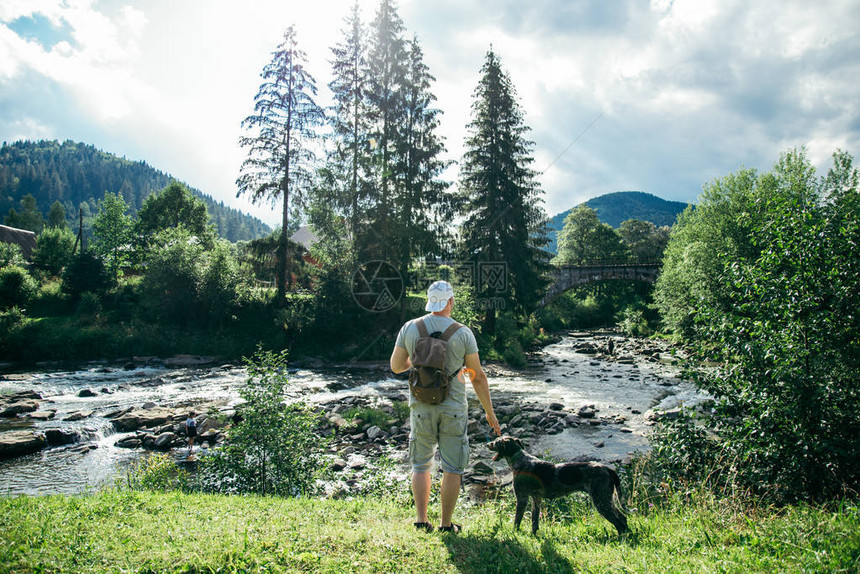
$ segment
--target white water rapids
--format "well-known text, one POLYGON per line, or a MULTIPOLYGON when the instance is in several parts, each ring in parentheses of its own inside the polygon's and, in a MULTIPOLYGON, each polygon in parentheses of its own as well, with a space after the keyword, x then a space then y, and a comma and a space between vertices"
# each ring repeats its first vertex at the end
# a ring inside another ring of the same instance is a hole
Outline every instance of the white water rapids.
MULTIPOLYGON (((98 447, 88 450, 76 445, 48 448, 34 454, 0 461, 0 495, 74 493, 85 492, 122 477, 129 463, 141 457, 144 450, 117 448, 114 443, 129 433, 116 433, 105 415, 116 410, 151 402, 160 406, 183 407, 213 402, 228 410, 239 402, 238 390, 245 379, 245 369, 232 365, 202 368, 171 368, 161 365, 128 369, 97 365, 78 370, 28 373, 0 378, 0 395, 33 389, 42 396, 40 410, 57 410, 53 420, 37 421, 24 418, 0 419, 0 431, 23 429, 43 431, 55 427, 80 433, 83 443, 98 447), (72 413, 92 411, 92 415, 79 421, 65 421, 72 413), (76 396, 81 389, 93 389, 95 397, 76 396)), ((645 414, 656 405, 662 409, 699 402, 702 398, 689 383, 678 378, 678 367, 637 360, 631 364, 604 360, 575 352, 574 348, 582 339, 564 337, 560 342, 545 347, 539 356, 540 366, 515 372, 489 368, 491 391, 497 402, 510 405, 529 403, 561 403, 574 414, 581 406, 595 405, 599 417, 624 417, 622 423, 565 429, 561 434, 543 435, 528 442, 530 451, 537 455, 548 454, 559 460, 585 456, 607 461, 623 459, 631 452, 648 448, 645 414)), ((289 398, 324 403, 349 395, 374 396, 405 389, 405 382, 389 376, 381 365, 368 368, 297 369, 290 373, 289 398)))

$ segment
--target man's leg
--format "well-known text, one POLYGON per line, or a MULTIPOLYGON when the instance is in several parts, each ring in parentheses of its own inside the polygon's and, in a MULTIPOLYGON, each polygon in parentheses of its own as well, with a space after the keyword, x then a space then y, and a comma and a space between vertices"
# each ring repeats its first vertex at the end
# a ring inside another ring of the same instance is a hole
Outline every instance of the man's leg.
POLYGON ((429 472, 413 472, 412 477, 412 490, 414 502, 416 508, 417 518, 416 522, 421 523, 428 522, 427 512, 428 508, 431 486, 431 473, 429 472))
POLYGON ((453 513, 459 495, 460 489, 461 475, 454 473, 444 472, 441 487, 441 526, 445 527, 451 526, 453 513))

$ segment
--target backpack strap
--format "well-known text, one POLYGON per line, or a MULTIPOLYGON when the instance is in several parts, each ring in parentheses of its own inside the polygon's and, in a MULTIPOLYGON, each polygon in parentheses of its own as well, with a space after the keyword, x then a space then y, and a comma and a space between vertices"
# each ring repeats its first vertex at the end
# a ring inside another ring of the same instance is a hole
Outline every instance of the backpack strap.
POLYGON ((463 327, 463 325, 455 321, 445 330, 440 339, 447 342, 459 329, 463 327))
POLYGON ((428 331, 424 322, 423 317, 415 322, 415 324, 418 330, 420 337, 428 337, 429 335, 428 331))

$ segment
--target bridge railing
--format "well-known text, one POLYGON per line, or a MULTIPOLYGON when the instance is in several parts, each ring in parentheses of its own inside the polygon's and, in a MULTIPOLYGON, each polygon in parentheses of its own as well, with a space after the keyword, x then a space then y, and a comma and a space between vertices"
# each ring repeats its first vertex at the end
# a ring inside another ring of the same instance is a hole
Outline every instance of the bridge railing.
POLYGON ((629 261, 607 260, 593 260, 585 262, 558 266, 558 268, 565 268, 576 267, 580 268, 591 267, 657 267, 662 266, 662 260, 629 261))

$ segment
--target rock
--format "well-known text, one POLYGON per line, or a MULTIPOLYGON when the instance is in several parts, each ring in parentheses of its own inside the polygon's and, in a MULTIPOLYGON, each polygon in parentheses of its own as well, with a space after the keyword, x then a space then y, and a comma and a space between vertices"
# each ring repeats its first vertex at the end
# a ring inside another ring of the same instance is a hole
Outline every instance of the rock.
POLYGON ((340 472, 344 470, 347 466, 347 462, 342 459, 338 458, 333 460, 330 464, 330 469, 335 472, 340 472))
POLYGON ((78 433, 61 429, 49 429, 45 431, 45 437, 49 446, 59 446, 73 443, 78 441, 80 437, 78 433))
POLYGON ((91 389, 87 388, 86 388, 79 390, 76 396, 79 397, 84 398, 97 396, 97 393, 91 389))
POLYGON ((521 414, 517 414, 510 420, 508 424, 511 426, 517 426, 522 422, 524 418, 521 414))
POLYGON ((133 362, 126 362, 123 368, 126 371, 128 371, 136 369, 136 364, 133 362))
POLYGON ((602 441, 599 442, 595 444, 594 445, 595 448, 603 448, 605 447, 605 443, 602 441))
POLYGON ((12 431, 0 433, 0 459, 11 458, 37 452, 44 448, 48 444, 44 436, 36 432, 24 430, 25 431, 12 431))
POLYGON ((373 425, 366 432, 367 436, 370 440, 374 440, 385 433, 383 430, 377 426, 373 425))
POLYGON ((630 428, 626 427, 623 427, 618 430, 623 433, 630 434, 634 432, 634 430, 630 428))
POLYGON ((178 438, 176 434, 172 432, 163 432, 156 437, 153 445, 155 449, 165 450, 169 449, 172 445, 178 438))
POLYGON ((152 407, 148 409, 134 409, 116 418, 112 421, 115 428, 121 432, 133 431, 143 427, 150 427, 163 424, 172 416, 172 411, 165 408, 152 407))
POLYGON ((31 389, 32 390, 20 391, 13 394, 3 397, 5 399, 9 402, 13 402, 26 399, 35 400, 43 400, 41 394, 31 389))
POLYGON ((483 461, 478 461, 474 463, 471 469, 473 473, 478 474, 487 475, 494 474, 494 469, 483 461))
POLYGON ((343 449, 340 453, 341 456, 347 457, 357 451, 356 447, 352 446, 347 446, 347 447, 343 449))
POLYGON ((34 400, 24 399, 3 405, 0 409, 0 417, 8 418, 15 417, 19 414, 23 413, 36 411, 39 407, 39 403, 34 400))
POLYGON ((49 410, 47 411, 36 411, 29 414, 28 417, 34 420, 48 420, 54 418, 56 411, 54 410, 49 410))
POLYGON ((140 447, 142 443, 141 439, 136 436, 129 436, 120 439, 115 442, 115 446, 121 448, 135 448, 140 447))
POLYGON ((597 411, 594 405, 588 405, 580 408, 578 412, 578 417, 583 418, 590 419, 595 417, 597 411))
POLYGON ((579 416, 571 413, 565 416, 565 423, 569 426, 576 426, 580 424, 581 420, 579 416))
POLYGON ((213 445, 215 444, 220 436, 220 432, 214 429, 210 429, 197 436, 197 441, 201 442, 208 442, 213 445))
POLYGON ((78 445, 68 449, 72 452, 79 453, 85 453, 98 448, 98 445, 95 443, 87 443, 85 444, 78 445))
POLYGON ((164 365, 171 367, 192 367, 213 364, 215 361, 214 357, 206 356, 182 355, 178 355, 164 360, 164 365))
POLYGON ((365 457, 360 455, 353 456, 348 464, 348 467, 353 470, 358 470, 362 469, 366 467, 367 461, 365 457))
POLYGON ((89 417, 93 415, 93 411, 89 410, 90 411, 80 411, 72 413, 68 416, 61 420, 66 421, 70 421, 70 422, 82 420, 89 417))
POLYGON ((114 410, 104 414, 104 418, 111 419, 116 418, 133 410, 133 407, 127 407, 129 408, 114 410))
POLYGON ((560 411, 564 409, 564 405, 562 403, 554 402, 550 404, 548 408, 552 411, 560 411))

